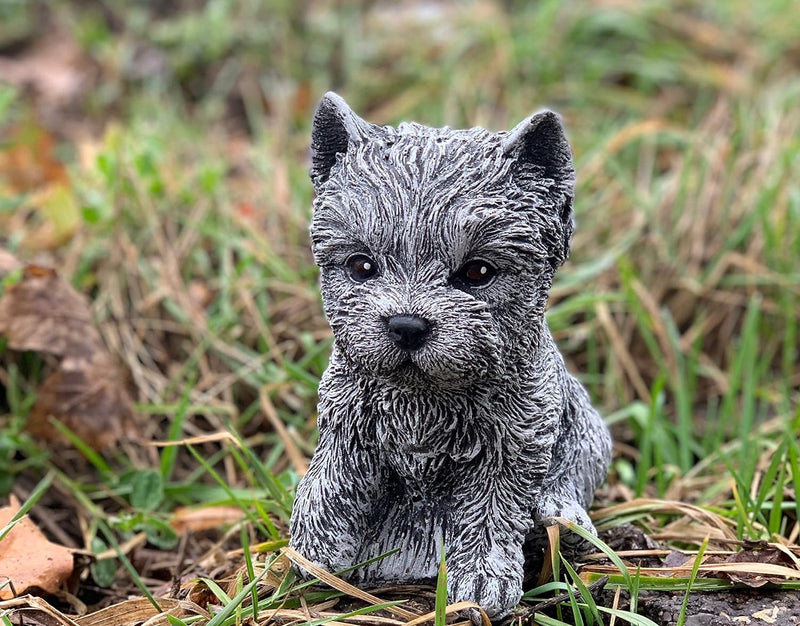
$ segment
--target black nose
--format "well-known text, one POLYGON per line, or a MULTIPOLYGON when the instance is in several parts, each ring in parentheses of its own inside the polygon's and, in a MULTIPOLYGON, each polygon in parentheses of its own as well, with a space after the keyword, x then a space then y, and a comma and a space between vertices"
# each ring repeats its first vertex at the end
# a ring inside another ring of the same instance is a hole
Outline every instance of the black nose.
POLYGON ((387 323, 387 333, 389 338, 402 350, 411 351, 418 349, 423 345, 430 331, 430 324, 426 319, 416 315, 396 315, 388 318, 387 323))

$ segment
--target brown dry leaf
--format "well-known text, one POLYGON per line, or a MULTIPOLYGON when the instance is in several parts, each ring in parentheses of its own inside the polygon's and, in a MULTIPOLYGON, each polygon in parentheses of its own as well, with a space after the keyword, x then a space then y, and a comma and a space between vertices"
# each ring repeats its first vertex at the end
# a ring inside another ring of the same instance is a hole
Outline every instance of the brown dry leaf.
MULTIPOLYGON (((57 139, 34 119, 30 119, 13 127, 8 131, 9 139, 0 151, 0 195, 7 195, 13 198, 12 205, 17 205, 18 210, 7 212, 2 217, 0 228, 18 233, 25 248, 38 251, 57 247, 71 238, 82 224, 80 209, 65 167, 57 153, 57 139)), ((0 58, 0 74, 2 71, 2 58, 0 58)))
POLYGON ((189 582, 190 587, 186 598, 191 602, 206 609, 209 607, 217 606, 219 603, 219 599, 202 579, 196 579, 189 582))
POLYGON ((122 382, 121 374, 107 352, 96 352, 88 357, 64 358, 57 370, 44 380, 40 387, 26 427, 29 432, 43 441, 54 442, 62 441, 62 437, 49 421, 54 418, 64 424, 82 440, 96 450, 113 447, 122 436, 134 437, 134 414, 131 400, 122 382))
POLYGON ((105 350, 99 333, 93 325, 87 301, 53 270, 36 266, 27 266, 19 283, 7 289, 0 300, 0 334, 7 335, 10 349, 44 352, 60 357, 58 367, 42 382, 27 426, 28 430, 45 441, 63 441, 62 436, 50 423, 51 418, 58 419, 90 446, 98 450, 112 446, 123 436, 135 436, 133 405, 124 383, 124 378, 110 354, 105 350))
MULTIPOLYGON (((0 191, 12 196, 19 195, 17 202, 21 210, 8 213, 1 226, 22 234, 22 245, 28 249, 39 250, 55 248, 70 239, 83 224, 79 203, 75 195, 65 166, 58 155, 56 138, 33 117, 10 128, 8 144, 0 152, 0 191)), ((2 71, 2 60, 0 56, 0 74, 2 71)))
MULTIPOLYGON (((706 562, 712 569, 715 562, 729 564, 733 563, 740 564, 761 564, 790 567, 795 565, 783 552, 771 546, 767 546, 763 549, 744 549, 729 556, 723 560, 710 559, 706 562)), ((704 572, 706 576, 710 575, 716 577, 728 578, 733 582, 743 584, 750 587, 760 587, 770 582, 777 583, 784 582, 788 578, 777 573, 773 575, 759 571, 750 571, 746 566, 742 569, 734 570, 723 569, 721 566, 719 571, 704 572)), ((797 578, 800 578, 800 571, 797 571, 797 578)))
MULTIPOLYGON (((30 588, 39 588, 49 593, 55 593, 59 591, 63 583, 72 575, 74 566, 73 551, 61 545, 50 542, 28 516, 23 516, 0 542, 0 584, 10 580, 16 593, 21 593, 30 588)), ((8 524, 20 509, 19 502, 12 495, 10 504, 0 510, 0 528, 8 524)), ((11 585, 7 584, 0 589, 0 599, 10 599, 14 597, 11 585)))
MULTIPOLYGON (((9 130, 9 144, 0 153, 0 170, 3 174, 3 178, 10 186, 10 190, 15 193, 22 193, 40 189, 51 184, 65 184, 69 180, 65 166, 56 156, 56 141, 53 135, 35 121, 28 121, 9 130)), ((0 77, 3 70, 2 58, 0 60, 0 77)))
POLYGON ((28 626, 77 626, 77 623, 47 603, 44 599, 31 595, 25 595, 10 600, 0 601, 0 614, 9 618, 12 624, 24 624, 28 626))
POLYGON ((155 606, 146 598, 134 598, 74 619, 79 626, 136 626, 145 622, 150 625, 157 624, 169 624, 167 614, 179 618, 206 613, 190 602, 167 598, 161 598, 157 600, 161 611, 157 610, 155 606))
POLYGON ((240 520, 245 516, 241 508, 230 506, 210 506, 201 508, 178 507, 173 513, 170 525, 179 535, 188 532, 196 532, 228 526, 240 520))
MULTIPOLYGON (((778 583, 800 580, 800 569, 794 555, 795 547, 778 546, 780 544, 764 544, 763 548, 746 548, 734 553, 723 552, 706 555, 698 568, 698 576, 706 578, 725 579, 752 587, 760 587, 768 583, 778 583)), ((686 578, 690 576, 696 560, 696 554, 671 551, 665 555, 661 567, 641 567, 636 570, 643 576, 686 578)), ((586 583, 591 580, 588 574, 617 574, 620 570, 614 565, 599 565, 589 564, 581 569, 581 577, 586 583)), ((625 557, 637 555, 627 552, 619 555, 625 557)))
POLYGON ((22 281, 8 288, 0 299, 0 334, 7 335, 9 348, 14 350, 43 352, 60 356, 81 356, 88 357, 101 349, 102 343, 99 334, 92 324, 91 313, 86 299, 78 293, 52 269, 35 266, 26 266, 22 281))

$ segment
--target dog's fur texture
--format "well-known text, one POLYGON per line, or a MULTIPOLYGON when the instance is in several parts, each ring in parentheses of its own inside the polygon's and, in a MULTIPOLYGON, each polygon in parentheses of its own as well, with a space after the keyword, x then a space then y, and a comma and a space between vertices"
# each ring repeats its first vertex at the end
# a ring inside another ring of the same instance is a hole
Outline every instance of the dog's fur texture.
POLYGON ((609 433, 580 383, 568 373, 543 317, 554 271, 567 259, 573 227, 573 169, 571 153, 558 116, 548 110, 531 116, 510 132, 440 129, 405 122, 397 128, 373 126, 356 116, 339 96, 330 92, 320 102, 313 122, 311 175, 316 194, 310 231, 315 262, 320 266, 323 304, 335 337, 330 363, 320 385, 318 448, 298 489, 291 525, 291 546, 328 571, 335 572, 397 549, 392 555, 346 574, 352 582, 365 585, 428 581, 436 577, 442 546, 446 557, 449 601, 477 601, 494 619, 508 614, 522 594, 524 543, 541 541, 541 519, 562 515, 595 532, 586 510, 608 469, 611 443, 609 433))

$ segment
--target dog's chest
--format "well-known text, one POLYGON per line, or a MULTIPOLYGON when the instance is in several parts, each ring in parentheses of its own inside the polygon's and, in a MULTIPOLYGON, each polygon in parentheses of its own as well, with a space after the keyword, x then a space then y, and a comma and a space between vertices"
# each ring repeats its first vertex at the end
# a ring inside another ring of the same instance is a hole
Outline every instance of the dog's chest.
POLYGON ((384 463, 393 470, 408 488, 430 489, 432 485, 440 486, 450 484, 454 472, 475 460, 483 451, 487 443, 480 424, 486 422, 483 407, 472 402, 464 395, 455 395, 444 399, 419 393, 400 392, 393 390, 383 390, 373 408, 376 443, 384 463))

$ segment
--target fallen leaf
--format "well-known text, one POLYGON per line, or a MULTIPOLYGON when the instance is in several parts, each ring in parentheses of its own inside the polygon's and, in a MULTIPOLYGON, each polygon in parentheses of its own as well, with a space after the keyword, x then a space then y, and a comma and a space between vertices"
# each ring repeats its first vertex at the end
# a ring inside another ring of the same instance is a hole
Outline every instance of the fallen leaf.
POLYGON ((58 365, 41 384, 26 428, 41 440, 49 442, 64 442, 63 435, 50 424, 52 417, 62 422, 88 445, 97 450, 113 447, 122 436, 135 437, 133 405, 124 383, 124 376, 104 346, 99 333, 93 324, 88 302, 53 270, 36 266, 27 266, 19 283, 8 288, 0 299, 0 334, 7 335, 9 348, 15 350, 44 352, 59 357, 58 365))
MULTIPOLYGON (((58 247, 70 239, 81 226, 83 222, 80 205, 75 195, 67 170, 58 153, 58 142, 51 132, 46 129, 33 117, 17 124, 7 131, 8 138, 0 150, 0 195, 6 205, 6 211, 0 211, 4 220, 0 226, 18 233, 23 247, 36 251, 58 247)), ((0 56, 0 73, 2 65, 0 56)))
MULTIPOLYGON (((27 515, 20 519, 0 542, 0 586, 0 599, 10 599, 14 597, 12 589, 20 594, 31 588, 38 588, 48 593, 57 593, 73 572, 74 562, 72 550, 61 545, 50 542, 27 515), (12 584, 5 584, 8 580, 12 584)), ((0 527, 5 527, 20 510, 19 502, 11 495, 11 503, 0 510, 0 527)))
POLYGON ((0 279, 5 275, 22 267, 22 265, 11 253, 0 247, 0 279))
POLYGON ((668 568, 675 568, 690 567, 694 560, 693 556, 685 554, 681 552, 673 550, 663 558, 663 567, 668 568))
POLYGON ((91 313, 86 299, 78 293, 52 269, 36 266, 27 266, 19 283, 8 288, 0 300, 0 334, 7 335, 9 348, 14 350, 43 352, 60 356, 89 356, 101 349, 102 343, 99 334, 92 324, 91 313))
POLYGON ((53 607, 41 598, 28 594, 10 600, 0 601, 0 614, 9 619, 12 624, 25 624, 25 626, 78 626, 77 623, 53 607))
MULTIPOLYGON (((52 184, 65 184, 68 180, 66 168, 56 154, 56 141, 52 134, 31 118, 9 130, 7 143, 0 152, 0 171, 14 193, 23 193, 37 190, 52 184)), ((2 59, 0 59, 0 75, 2 75, 2 59)))
POLYGON ((191 581, 187 599, 193 603, 207 610, 211 607, 218 606, 219 599, 208 586, 206 582, 201 579, 191 581))
POLYGON ((13 58, 0 56, 0 76, 6 82, 23 89, 28 89, 45 104, 51 107, 66 107, 80 100, 85 94, 85 88, 88 83, 92 69, 88 65, 88 59, 74 38, 64 31, 53 31, 48 36, 40 38, 22 53, 13 58))
MULTIPOLYGON (((785 581, 786 577, 779 574, 770 574, 755 565, 770 565, 794 568, 794 563, 781 551, 768 545, 766 547, 755 549, 744 549, 728 556, 723 560, 709 559, 708 563, 712 569, 716 560, 720 564, 742 564, 741 568, 735 570, 720 567, 718 571, 711 571, 710 576, 728 578, 733 582, 743 584, 749 587, 757 588, 771 582, 778 583, 785 581), (753 568, 748 568, 746 564, 753 564, 753 568)), ((800 570, 795 577, 800 578, 800 570)))
POLYGON ((64 358, 59 368, 43 381, 37 393, 37 398, 25 428, 28 432, 43 441, 55 443, 63 441, 62 434, 50 423, 53 418, 64 424, 83 441, 96 450, 113 447, 122 436, 135 437, 133 407, 127 392, 121 383, 122 375, 107 353, 97 351, 88 358, 64 358))
POLYGON ((182 534, 188 531, 196 532, 230 525, 244 518, 244 513, 241 508, 230 506, 210 506, 201 508, 179 507, 174 511, 169 523, 177 533, 182 534))
POLYGON ((162 611, 160 611, 146 598, 133 598, 102 609, 84 616, 75 618, 75 622, 81 626, 137 626, 143 623, 167 623, 166 615, 171 615, 179 618, 191 615, 189 609, 200 609, 188 602, 169 598, 158 598, 157 602, 162 611), (163 620, 156 622, 157 617, 163 617, 163 620))
POLYGON ((23 240, 23 245, 27 248, 35 250, 53 249, 65 243, 73 236, 83 223, 79 205, 70 185, 62 183, 49 185, 33 195, 27 204, 31 208, 36 210, 40 219, 34 228, 23 240))

